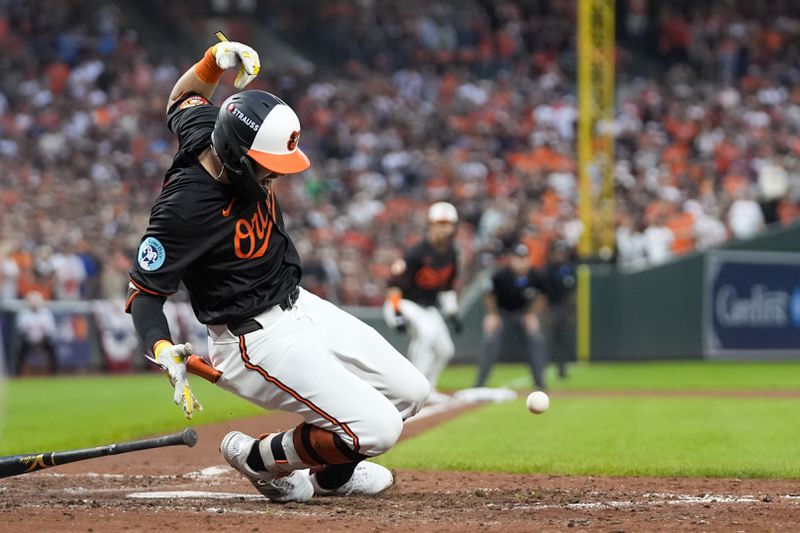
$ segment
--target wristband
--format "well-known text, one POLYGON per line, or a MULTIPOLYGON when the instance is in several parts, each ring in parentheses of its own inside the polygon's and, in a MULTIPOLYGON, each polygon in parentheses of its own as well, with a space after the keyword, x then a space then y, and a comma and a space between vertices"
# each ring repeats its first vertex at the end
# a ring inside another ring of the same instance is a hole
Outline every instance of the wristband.
POLYGON ((166 348, 167 348, 173 345, 170 341, 163 339, 156 341, 153 347, 153 352, 157 361, 161 352, 166 348))
POLYGON ((202 81, 209 84, 217 84, 221 78, 224 71, 217 65, 215 56, 214 55, 214 48, 218 45, 214 45, 207 50, 204 55, 203 58, 194 65, 194 74, 202 81))
POLYGON ((402 294, 398 291, 393 291, 389 296, 389 300, 391 304, 394 311, 397 312, 399 311, 400 303, 402 298, 402 294))

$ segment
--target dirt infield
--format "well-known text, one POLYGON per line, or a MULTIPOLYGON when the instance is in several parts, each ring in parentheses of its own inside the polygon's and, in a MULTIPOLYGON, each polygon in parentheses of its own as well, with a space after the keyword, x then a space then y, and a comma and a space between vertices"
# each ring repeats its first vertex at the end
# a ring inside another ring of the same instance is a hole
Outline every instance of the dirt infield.
MULTIPOLYGON (((476 530, 519 531, 797 531, 800 520, 800 490, 796 481, 649 478, 612 478, 446 472, 397 472, 397 484, 381 496, 369 498, 316 498, 309 504, 274 505, 261 498, 244 479, 225 465, 216 447, 224 434, 234 428, 253 434, 285 428, 297 422, 293 415, 274 415, 198 428, 199 442, 195 448, 166 448, 93 460, 0 481, 0 531, 28 532, 51 531, 300 531, 312 528, 316 531, 472 531, 476 530)), ((438 413, 406 426, 404 439, 459 413, 462 409, 438 413)))

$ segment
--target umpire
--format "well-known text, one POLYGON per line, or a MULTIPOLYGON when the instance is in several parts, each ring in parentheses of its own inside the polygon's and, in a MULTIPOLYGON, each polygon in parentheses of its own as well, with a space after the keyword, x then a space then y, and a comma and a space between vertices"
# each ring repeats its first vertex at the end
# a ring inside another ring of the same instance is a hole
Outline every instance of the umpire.
POLYGON ((476 387, 483 387, 498 357, 502 346, 503 334, 509 328, 514 328, 521 332, 525 343, 528 360, 532 370, 534 383, 538 389, 545 389, 544 371, 547 363, 546 343, 542 330, 540 318, 547 305, 547 284, 542 274, 530 266, 528 247, 520 243, 510 253, 508 266, 495 273, 491 281, 491 289, 484 297, 485 313, 483 324, 484 344, 476 387))
POLYGON ((548 350, 558 369, 559 378, 565 378, 567 374, 567 362, 575 359, 575 338, 576 324, 575 317, 576 261, 574 250, 566 241, 556 239, 551 246, 548 263, 545 269, 545 277, 548 287, 548 308, 545 317, 545 332, 550 345, 548 350))

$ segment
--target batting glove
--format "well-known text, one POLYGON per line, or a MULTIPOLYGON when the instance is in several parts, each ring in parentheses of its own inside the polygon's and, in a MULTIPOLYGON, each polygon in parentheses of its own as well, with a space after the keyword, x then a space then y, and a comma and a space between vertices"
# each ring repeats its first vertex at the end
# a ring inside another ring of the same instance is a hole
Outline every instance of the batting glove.
POLYGON ((193 394, 189 386, 187 373, 186 360, 194 352, 191 343, 173 345, 167 341, 161 341, 154 346, 155 358, 145 356, 151 361, 160 366, 167 375, 174 388, 173 402, 177 405, 182 405, 186 418, 191 420, 194 410, 202 411, 202 407, 193 394))
POLYGON ((219 68, 225 70, 238 66, 239 70, 234 82, 235 88, 242 89, 250 83, 260 73, 260 60, 257 52, 249 46, 238 42, 228 41, 224 41, 214 45, 211 49, 213 55, 219 68))
POLYGON ((463 323, 461 319, 458 315, 451 315, 447 317, 447 320, 454 333, 458 335, 463 331, 463 323))
POLYGON ((395 323, 394 321, 395 328, 398 333, 403 334, 407 332, 407 318, 398 311, 397 310, 395 317, 395 323))

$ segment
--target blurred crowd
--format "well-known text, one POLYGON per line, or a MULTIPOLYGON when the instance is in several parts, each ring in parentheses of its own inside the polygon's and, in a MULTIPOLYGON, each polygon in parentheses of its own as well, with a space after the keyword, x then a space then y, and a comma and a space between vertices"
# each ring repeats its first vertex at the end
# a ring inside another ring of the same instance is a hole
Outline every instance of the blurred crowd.
MULTIPOLYGON (((532 266, 544 266, 555 240, 574 247, 583 229, 576 210, 575 1, 446 1, 319 0, 300 3, 244 2, 245 11, 317 63, 315 72, 271 72, 269 51, 261 51, 266 73, 252 87, 275 92, 295 108, 303 125, 302 146, 313 162, 310 171, 279 184, 279 197, 305 266, 304 286, 342 304, 375 305, 382 302, 390 264, 423 233, 425 208, 433 201, 448 200, 458 207, 461 219, 457 237, 467 278, 518 242, 527 244, 532 266)), ((120 298, 126 289, 128 269, 176 146, 164 123, 164 104, 174 81, 191 64, 149 49, 119 5, 93 2, 0 0, 0 219, 0 298, 16 298, 35 291, 50 299, 120 298)), ((618 1, 619 72, 616 121, 617 261, 626 268, 640 268, 735 238, 750 238, 771 223, 787 224, 800 217, 800 12, 791 1, 664 2, 618 1)), ((234 18, 237 2, 209 2, 208 9, 234 18)), ((165 1, 165 13, 182 14, 179 1, 165 1)), ((233 90, 227 84, 218 90, 219 101, 233 90)), ((168 17, 160 24, 180 24, 168 17)))

